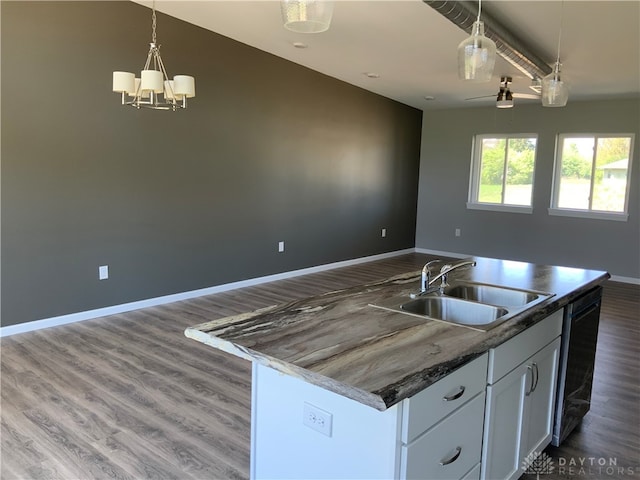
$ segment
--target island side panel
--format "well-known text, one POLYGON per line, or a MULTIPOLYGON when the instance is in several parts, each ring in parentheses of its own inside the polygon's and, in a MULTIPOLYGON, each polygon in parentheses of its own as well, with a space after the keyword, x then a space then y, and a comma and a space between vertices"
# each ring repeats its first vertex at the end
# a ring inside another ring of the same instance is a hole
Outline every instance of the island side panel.
POLYGON ((382 412, 360 403, 254 362, 253 370, 251 462, 251 479, 313 479, 346 478, 355 479, 398 478, 400 453, 399 430, 401 426, 401 403, 382 412), (305 402, 331 415, 331 435, 327 436, 303 424, 305 402))

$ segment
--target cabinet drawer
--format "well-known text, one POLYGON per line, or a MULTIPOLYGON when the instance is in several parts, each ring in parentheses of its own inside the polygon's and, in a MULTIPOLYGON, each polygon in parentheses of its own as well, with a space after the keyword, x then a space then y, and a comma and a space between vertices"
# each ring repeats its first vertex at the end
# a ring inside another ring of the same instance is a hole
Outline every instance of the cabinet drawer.
POLYGON ((487 381, 490 385, 494 383, 525 361, 556 338, 561 335, 562 331, 563 314, 564 310, 560 309, 543 320, 517 335, 508 341, 489 351, 489 364, 487 381))
POLYGON ((465 365, 414 396, 406 400, 403 407, 402 430, 402 442, 407 444, 445 417, 485 389, 487 369, 488 355, 485 354, 465 365))
POLYGON ((453 414, 407 446, 402 446, 401 479, 422 479, 459 480, 480 461, 481 455, 485 394, 481 393, 453 414))

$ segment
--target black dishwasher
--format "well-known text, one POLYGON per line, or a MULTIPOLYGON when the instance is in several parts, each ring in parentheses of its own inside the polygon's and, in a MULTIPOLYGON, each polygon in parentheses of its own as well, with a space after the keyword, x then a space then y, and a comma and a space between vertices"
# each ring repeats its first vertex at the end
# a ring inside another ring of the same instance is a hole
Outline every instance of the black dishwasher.
POLYGON ((602 287, 598 286, 575 300, 565 308, 559 368, 555 418, 552 444, 557 447, 581 421, 585 414, 589 411, 592 388, 598 332, 602 292, 602 287))

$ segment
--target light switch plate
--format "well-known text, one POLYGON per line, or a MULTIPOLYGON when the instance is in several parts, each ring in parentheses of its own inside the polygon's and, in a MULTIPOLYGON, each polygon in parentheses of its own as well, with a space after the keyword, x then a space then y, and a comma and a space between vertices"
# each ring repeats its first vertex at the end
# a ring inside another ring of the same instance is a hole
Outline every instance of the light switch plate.
POLYGON ((99 280, 104 280, 109 278, 109 274, 108 265, 102 265, 104 266, 99 266, 99 280))

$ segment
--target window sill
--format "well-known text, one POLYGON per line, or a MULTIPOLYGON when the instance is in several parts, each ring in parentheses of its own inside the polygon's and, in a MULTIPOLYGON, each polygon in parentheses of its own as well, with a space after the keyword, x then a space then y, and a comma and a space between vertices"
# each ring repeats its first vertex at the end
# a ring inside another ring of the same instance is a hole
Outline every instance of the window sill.
POLYGON ((519 213, 530 214, 534 211, 532 207, 525 206, 511 205, 497 204, 479 203, 475 203, 467 202, 466 206, 468 210, 469 209, 491 211, 513 213, 519 213))
POLYGON ((549 215, 558 216, 581 218, 596 219, 600 220, 627 221, 628 219, 628 214, 624 213, 608 212, 570 209, 550 208, 548 210, 549 215))

